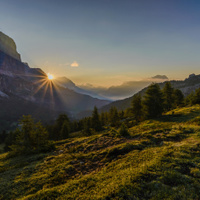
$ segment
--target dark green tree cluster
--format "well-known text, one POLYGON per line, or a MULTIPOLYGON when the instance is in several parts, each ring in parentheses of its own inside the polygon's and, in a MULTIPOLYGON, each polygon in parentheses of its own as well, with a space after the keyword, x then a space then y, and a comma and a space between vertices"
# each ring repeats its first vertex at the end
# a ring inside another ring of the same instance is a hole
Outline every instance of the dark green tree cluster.
POLYGON ((143 99, 140 94, 134 95, 131 106, 131 112, 136 122, 146 119, 153 118, 161 116, 164 111, 168 111, 177 107, 178 106, 182 106, 184 102, 184 97, 182 93, 179 89, 175 89, 172 87, 170 82, 166 82, 163 89, 161 90, 158 84, 152 83, 147 89, 143 97, 143 99))
POLYGON ((91 117, 87 117, 79 121, 79 124, 82 124, 79 128, 81 127, 84 134, 89 135, 90 135, 94 132, 98 132, 103 130, 105 126, 109 126, 118 128, 120 126, 121 122, 120 122, 124 117, 124 112, 122 111, 118 112, 118 111, 115 107, 111 107, 109 111, 110 112, 102 112, 100 115, 97 108, 95 106, 91 117))
POLYGON ((49 133, 49 136, 50 140, 60 140, 69 138, 70 133, 82 130, 83 128, 83 124, 82 120, 76 121, 71 121, 66 114, 60 114, 56 120, 55 121, 55 122, 50 125, 47 125, 46 127, 49 133))
POLYGON ((168 111, 177 107, 178 106, 182 106, 184 103, 184 97, 182 93, 179 89, 175 89, 172 87, 170 82, 166 82, 164 87, 162 91, 163 92, 164 106, 164 111, 168 111))
POLYGON ((13 152, 17 154, 25 154, 48 151, 53 148, 53 144, 49 142, 48 137, 48 133, 46 129, 44 128, 40 122, 35 123, 31 116, 29 115, 27 116, 23 116, 23 117, 19 122, 19 128, 18 128, 13 132, 15 133, 10 133, 10 138, 12 142, 10 146, 8 148, 13 152))
POLYGON ((92 113, 92 116, 90 117, 85 118, 81 120, 82 124, 82 130, 85 135, 91 135, 93 131, 94 132, 98 132, 103 130, 103 126, 105 122, 105 118, 104 117, 106 116, 102 115, 99 115, 99 113, 97 107, 95 106, 92 113))
POLYGON ((200 104, 200 88, 199 88, 195 90, 195 92, 192 91, 186 98, 185 100, 185 104, 187 105, 191 105, 200 104))
POLYGON ((158 117, 162 114, 163 110, 163 95, 158 84, 151 84, 148 88, 144 96, 143 102, 143 106, 144 114, 146 118, 151 118, 158 117))
POLYGON ((133 98, 131 105, 131 113, 136 121, 137 122, 141 120, 142 114, 142 99, 140 94, 136 94, 138 95, 134 95, 133 98))
POLYGON ((118 109, 117 111, 116 107, 111 107, 109 111, 108 118, 109 116, 109 122, 110 126, 114 127, 118 127, 119 125, 120 117, 119 119, 118 109))
POLYGON ((53 136, 51 135, 53 139, 58 140, 65 139, 69 137, 70 129, 70 122, 68 116, 65 114, 60 114, 56 121, 54 126, 53 129, 53 136))

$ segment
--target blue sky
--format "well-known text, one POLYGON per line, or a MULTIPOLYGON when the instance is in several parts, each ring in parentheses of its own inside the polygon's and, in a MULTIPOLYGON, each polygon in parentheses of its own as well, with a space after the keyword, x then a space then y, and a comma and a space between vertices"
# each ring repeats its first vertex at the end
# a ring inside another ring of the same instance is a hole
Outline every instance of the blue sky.
POLYGON ((14 39, 24 62, 28 62, 31 67, 40 67, 46 72, 52 73, 57 76, 65 76, 71 79, 76 83, 80 84, 89 83, 96 85, 115 85, 127 81, 144 79, 159 74, 165 74, 171 79, 184 79, 191 73, 199 74, 200 58, 199 54, 200 50, 200 0, 194 0, 106 0, 0 0, 0 30, 14 39))

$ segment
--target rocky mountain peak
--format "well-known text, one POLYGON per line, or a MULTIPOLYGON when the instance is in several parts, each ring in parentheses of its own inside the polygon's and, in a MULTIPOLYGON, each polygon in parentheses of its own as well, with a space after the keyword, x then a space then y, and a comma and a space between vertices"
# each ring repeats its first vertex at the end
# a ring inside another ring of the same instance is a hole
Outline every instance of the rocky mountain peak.
POLYGON ((189 75, 188 79, 191 78, 195 77, 196 75, 193 73, 189 75))
POLYGON ((20 61, 21 61, 20 55, 17 51, 16 49, 16 45, 13 39, 6 35, 2 32, 0 30, 0 50, 10 56, 20 61))

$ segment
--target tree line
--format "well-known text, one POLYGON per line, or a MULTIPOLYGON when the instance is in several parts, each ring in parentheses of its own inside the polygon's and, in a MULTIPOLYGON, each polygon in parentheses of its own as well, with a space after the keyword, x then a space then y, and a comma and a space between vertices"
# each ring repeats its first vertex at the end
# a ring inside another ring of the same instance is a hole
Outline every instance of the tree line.
POLYGON ((70 120, 66 114, 60 114, 53 124, 44 126, 39 122, 35 123, 31 116, 24 116, 19 122, 19 127, 14 131, 7 134, 4 130, 0 135, 0 143, 5 142, 5 151, 12 151, 20 154, 27 153, 35 153, 54 149, 53 141, 55 141, 69 138, 71 133, 76 132, 82 132, 82 134, 88 136, 108 128, 113 127, 119 129, 119 133, 122 135, 128 135, 127 127, 130 127, 144 120, 160 117, 164 111, 166 112, 178 107, 189 105, 200 104, 200 88, 193 92, 185 98, 181 90, 173 88, 170 82, 166 82, 162 90, 157 83, 153 83, 148 87, 143 96, 139 94, 134 95, 131 104, 130 108, 123 111, 118 111, 116 107, 111 107, 109 111, 99 113, 97 107, 94 107, 91 117, 86 117, 80 120, 70 120))

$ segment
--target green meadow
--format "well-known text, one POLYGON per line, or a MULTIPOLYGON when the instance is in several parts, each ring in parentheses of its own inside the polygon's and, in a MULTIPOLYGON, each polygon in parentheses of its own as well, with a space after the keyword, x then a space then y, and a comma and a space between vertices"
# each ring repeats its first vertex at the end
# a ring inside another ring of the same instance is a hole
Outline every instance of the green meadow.
MULTIPOLYGON (((200 106, 196 105, 195 106, 179 108, 171 111, 156 119, 144 121, 128 129, 129 136, 124 137, 119 134, 119 130, 115 128, 106 127, 106 130, 86 137, 80 132, 72 133, 68 139, 55 142, 56 149, 47 153, 41 153, 30 155, 13 156, 11 153, 0 153, 0 199, 4 200, 8 199, 19 200, 39 199, 43 200, 56 199, 103 199, 107 200, 112 199, 132 199, 136 200, 149 199, 175 199, 200 199, 200 106)), ((0 152, 4 148, 0 145, 0 152)))

